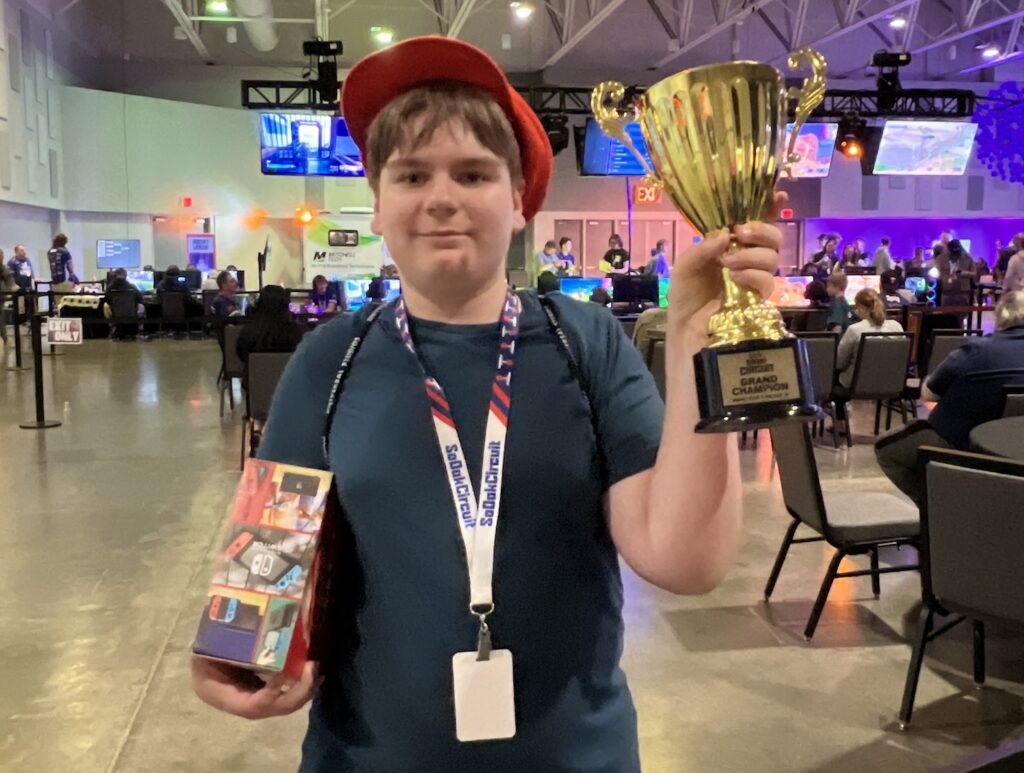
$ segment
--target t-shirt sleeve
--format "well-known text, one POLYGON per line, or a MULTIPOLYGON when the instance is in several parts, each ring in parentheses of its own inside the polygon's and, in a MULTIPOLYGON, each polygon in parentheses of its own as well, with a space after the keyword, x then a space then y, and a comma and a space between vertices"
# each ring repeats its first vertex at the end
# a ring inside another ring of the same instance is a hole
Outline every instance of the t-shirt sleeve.
POLYGON ((603 308, 578 304, 586 313, 582 331, 586 335, 584 367, 587 375, 605 467, 607 487, 653 466, 659 449, 664 417, 664 406, 653 378, 643 361, 640 353, 629 341, 620 323, 603 308))
POLYGON ((351 319, 340 319, 306 335, 290 359, 277 388, 258 453, 257 458, 308 467, 323 469, 322 435, 325 427, 325 412, 335 374, 350 336, 351 319))

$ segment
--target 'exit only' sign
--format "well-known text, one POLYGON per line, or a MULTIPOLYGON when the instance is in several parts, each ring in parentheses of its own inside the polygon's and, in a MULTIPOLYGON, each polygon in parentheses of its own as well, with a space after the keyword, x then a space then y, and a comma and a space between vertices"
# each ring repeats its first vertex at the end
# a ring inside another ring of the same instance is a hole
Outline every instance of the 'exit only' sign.
POLYGON ((50 318, 47 325, 47 343, 53 345, 76 345, 82 343, 83 333, 83 320, 79 318, 50 318))
POLYGON ((642 184, 638 184, 635 189, 635 201, 638 205, 647 204, 657 204, 661 202, 662 196, 662 189, 658 186, 642 184))

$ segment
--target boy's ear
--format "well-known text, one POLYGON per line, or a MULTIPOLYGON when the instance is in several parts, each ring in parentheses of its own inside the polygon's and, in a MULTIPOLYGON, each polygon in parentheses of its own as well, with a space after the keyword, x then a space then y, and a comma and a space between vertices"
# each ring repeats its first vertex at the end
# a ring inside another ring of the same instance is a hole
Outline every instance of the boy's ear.
POLYGON ((513 187, 513 204, 514 208, 513 225, 513 233, 517 234, 525 228, 526 222, 523 210, 523 185, 513 187))

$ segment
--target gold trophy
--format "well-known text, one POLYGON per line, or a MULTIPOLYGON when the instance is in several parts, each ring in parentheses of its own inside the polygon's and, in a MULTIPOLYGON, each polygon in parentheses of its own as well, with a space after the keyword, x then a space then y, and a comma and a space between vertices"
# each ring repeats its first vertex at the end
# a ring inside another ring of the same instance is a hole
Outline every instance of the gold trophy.
MULTIPOLYGON (((620 82, 601 82, 592 93, 591 108, 603 132, 620 141, 640 160, 647 172, 645 183, 663 187, 679 210, 702 235, 769 217, 778 175, 800 160, 793 150, 800 128, 825 96, 825 59, 820 53, 805 48, 788 57, 791 70, 807 63, 812 71, 801 87, 787 91, 782 73, 770 65, 745 61, 690 68, 655 83, 634 104, 622 105, 626 90, 620 82), (653 164, 652 170, 626 133, 626 125, 638 120, 653 164), (798 98, 793 132, 786 148, 787 98, 798 98)), ((778 309, 753 291, 740 289, 723 267, 724 303, 709 323, 710 345, 695 356, 700 417, 697 432, 727 432, 752 429, 788 421, 812 421, 822 416, 815 402, 807 356, 802 343, 787 332, 778 309)))

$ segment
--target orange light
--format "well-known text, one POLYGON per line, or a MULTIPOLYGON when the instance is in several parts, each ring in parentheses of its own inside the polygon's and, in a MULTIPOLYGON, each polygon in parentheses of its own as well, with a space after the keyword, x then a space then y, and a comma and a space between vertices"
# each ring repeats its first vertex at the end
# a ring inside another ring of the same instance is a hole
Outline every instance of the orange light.
POLYGON ((313 222, 314 218, 313 212, 307 208, 298 208, 296 211, 296 217, 299 222, 303 224, 309 224, 313 222))

